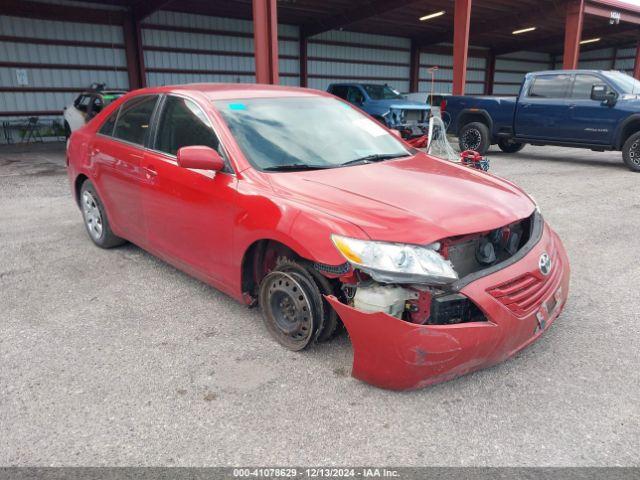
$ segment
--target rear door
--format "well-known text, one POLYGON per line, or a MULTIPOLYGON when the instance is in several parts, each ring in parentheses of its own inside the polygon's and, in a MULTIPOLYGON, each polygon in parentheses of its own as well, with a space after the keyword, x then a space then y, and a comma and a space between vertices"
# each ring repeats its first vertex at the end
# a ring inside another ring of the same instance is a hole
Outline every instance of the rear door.
POLYGON ((178 167, 176 154, 181 147, 196 145, 208 146, 216 150, 226 159, 226 154, 216 135, 212 122, 202 107, 192 99, 168 94, 163 100, 152 148, 145 155, 143 166, 145 177, 142 193, 149 245, 151 249, 175 265, 199 277, 224 282, 223 270, 229 266, 235 210, 236 177, 228 164, 224 171, 214 172, 178 167))
POLYGON ((121 106, 119 110, 110 116, 101 127, 90 147, 90 161, 95 173, 94 177, 113 229, 115 233, 135 243, 144 244, 146 235, 140 190, 143 178, 141 164, 149 132, 149 127, 158 97, 154 95, 143 95, 132 98, 121 106))
POLYGON ((613 134, 619 118, 622 112, 600 101, 591 100, 591 91, 594 85, 605 85, 609 91, 615 90, 602 78, 593 74, 575 74, 572 89, 569 100, 569 121, 567 127, 571 131, 570 140, 583 143, 608 145, 612 143, 613 134))
POLYGON ((562 73, 537 75, 522 93, 516 105, 515 126, 516 137, 546 140, 565 140, 570 132, 567 125, 569 118, 569 107, 567 99, 571 84, 571 75, 562 73))

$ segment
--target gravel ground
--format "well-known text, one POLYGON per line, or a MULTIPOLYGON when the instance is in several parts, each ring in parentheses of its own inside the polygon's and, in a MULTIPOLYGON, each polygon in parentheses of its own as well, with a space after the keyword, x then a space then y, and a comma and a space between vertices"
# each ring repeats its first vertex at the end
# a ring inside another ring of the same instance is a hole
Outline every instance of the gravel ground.
POLYGON ((637 245, 640 231, 640 176, 627 170, 616 153, 529 146, 514 156, 491 151, 492 171, 519 184, 532 194, 567 246, 573 270, 570 300, 562 316, 541 340, 511 360, 492 368, 416 392, 398 393, 373 388, 350 377, 351 347, 346 335, 304 353, 288 352, 270 340, 257 311, 248 309, 133 246, 105 251, 91 245, 69 191, 61 145, 24 149, 17 146, 0 150, 0 465, 379 465, 502 466, 639 465, 640 425, 640 341, 640 250, 637 245))

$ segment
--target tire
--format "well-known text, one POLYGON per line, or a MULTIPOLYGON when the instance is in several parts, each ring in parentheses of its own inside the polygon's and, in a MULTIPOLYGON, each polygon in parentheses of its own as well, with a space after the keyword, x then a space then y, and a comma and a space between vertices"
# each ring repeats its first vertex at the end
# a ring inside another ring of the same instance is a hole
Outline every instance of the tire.
POLYGON ((483 155, 488 151, 491 141, 489 129, 485 124, 478 122, 472 122, 463 126, 459 134, 459 146, 461 151, 469 150, 473 150, 483 155))
POLYGON ((501 150, 506 153, 516 153, 523 149, 525 145, 524 143, 518 142, 508 138, 500 138, 498 141, 498 145, 501 150))
POLYGON ((640 172, 640 132, 636 132, 627 139, 624 144, 622 149, 622 153, 623 159, 628 168, 632 171, 636 172, 640 172))
POLYGON ((70 126, 66 120, 64 123, 64 129, 65 139, 68 141, 71 135, 71 130, 70 126))
POLYGON ((298 351, 305 349, 315 340, 321 328, 322 320, 324 316, 324 308, 320 291, 309 273, 302 265, 287 259, 279 259, 276 267, 261 280, 259 291, 259 302, 265 326, 274 339, 289 350, 298 351))
POLYGON ((112 231, 103 205, 91 181, 85 180, 80 189, 80 206, 86 230, 93 243, 102 248, 109 249, 124 244, 125 240, 115 235, 112 231))

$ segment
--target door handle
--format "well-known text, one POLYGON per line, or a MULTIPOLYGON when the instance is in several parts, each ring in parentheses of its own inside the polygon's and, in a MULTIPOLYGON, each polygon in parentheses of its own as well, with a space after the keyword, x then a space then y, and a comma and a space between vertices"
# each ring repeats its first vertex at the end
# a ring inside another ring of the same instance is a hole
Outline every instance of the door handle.
POLYGON ((143 169, 147 178, 149 178, 156 177, 158 173, 153 167, 149 166, 145 167, 143 167, 143 169))
POLYGON ((569 110, 570 108, 571 110, 576 108, 578 106, 575 104, 570 104, 569 106, 569 110))

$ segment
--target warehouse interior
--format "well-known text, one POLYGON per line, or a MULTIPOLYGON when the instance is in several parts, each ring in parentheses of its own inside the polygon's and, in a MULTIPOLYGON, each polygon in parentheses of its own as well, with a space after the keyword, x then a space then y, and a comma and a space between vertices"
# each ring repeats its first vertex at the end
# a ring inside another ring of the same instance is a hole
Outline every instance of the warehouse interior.
MULTIPOLYGON (((5 127, 37 121, 39 125, 57 125, 63 108, 93 82, 105 83, 109 88, 128 90, 148 86, 202 82, 257 82, 325 89, 330 82, 347 81, 386 83, 401 92, 422 92, 515 95, 526 71, 563 68, 617 69, 640 77, 637 46, 640 8, 617 0, 553 0, 512 2, 505 0, 357 0, 228 0, 222 1, 190 0, 4 0, 0 6, 0 119, 5 127)), ((40 136, 54 135, 56 129, 44 130, 40 136)))

